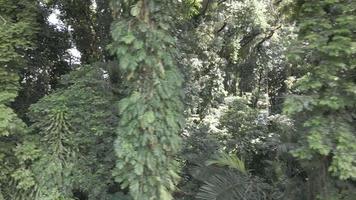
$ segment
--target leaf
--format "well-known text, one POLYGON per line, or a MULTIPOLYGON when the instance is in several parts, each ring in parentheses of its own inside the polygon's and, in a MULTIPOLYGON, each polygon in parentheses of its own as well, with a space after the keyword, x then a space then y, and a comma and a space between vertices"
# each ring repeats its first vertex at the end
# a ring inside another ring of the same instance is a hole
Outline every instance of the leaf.
POLYGON ((160 194, 160 199, 163 200, 171 200, 173 199, 171 194, 169 193, 165 187, 161 186, 159 190, 160 194))
POLYGON ((141 121, 141 125, 144 129, 145 128, 151 124, 155 121, 155 116, 153 111, 149 111, 147 112, 142 116, 141 121))
POLYGON ((217 159, 205 161, 207 166, 215 164, 221 166, 226 166, 233 169, 236 169, 245 174, 247 174, 247 170, 246 170, 244 162, 235 155, 233 154, 221 153, 215 157, 217 159))
POLYGON ((238 172, 229 170, 226 170, 220 174, 216 174, 212 176, 209 180, 205 181, 205 183, 199 190, 196 197, 197 199, 210 200, 253 200, 257 199, 262 200, 266 200, 267 196, 264 192, 268 187, 268 185, 264 183, 260 179, 244 175, 238 172))
POLYGON ((122 113, 127 109, 130 104, 130 98, 125 98, 123 99, 118 103, 119 111, 120 114, 124 114, 122 113))
POLYGON ((120 62, 120 69, 121 67, 124 71, 125 70, 129 67, 130 63, 130 60, 128 56, 127 56, 120 58, 119 64, 120 62))
POLYGON ((135 169, 135 173, 138 175, 142 175, 144 170, 143 167, 144 166, 138 163, 134 165, 136 166, 134 167, 135 169))
POLYGON ((140 9, 138 5, 139 4, 137 4, 133 6, 130 11, 130 14, 135 17, 139 15, 140 11, 140 9))
POLYGON ((135 36, 131 33, 128 33, 127 35, 120 39, 122 40, 119 41, 122 41, 126 44, 130 44, 135 40, 135 36))

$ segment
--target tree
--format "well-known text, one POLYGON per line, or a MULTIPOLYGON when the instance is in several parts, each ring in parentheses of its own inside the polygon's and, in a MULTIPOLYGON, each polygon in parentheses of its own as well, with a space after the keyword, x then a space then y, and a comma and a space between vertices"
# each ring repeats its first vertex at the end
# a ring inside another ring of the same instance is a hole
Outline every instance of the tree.
POLYGON ((14 180, 10 177, 17 165, 16 159, 13 151, 18 141, 21 141, 21 137, 26 131, 26 126, 11 107, 11 102, 13 102, 17 95, 19 88, 19 72, 25 65, 24 55, 27 50, 33 47, 32 41, 37 28, 36 20, 36 4, 32 1, 24 1, 20 0, 16 1, 1 0, 0 3, 1 10, 0 19, 0 145, 0 159, 1 163, 0 168, 1 173, 0 180, 0 198, 11 199, 13 196, 15 189, 14 185, 8 185, 14 180))
POLYGON ((270 0, 187 0, 173 1, 151 0, 0 0, 0 200, 148 200, 238 199, 259 200, 354 200, 356 172, 355 97, 356 35, 355 2, 351 0, 296 0, 292 1, 270 0), (72 49, 77 49, 81 56, 80 61, 73 62, 72 49), (58 18, 59 24, 49 22, 54 15, 58 18))
POLYGON ((337 178, 343 180, 354 179, 356 175, 356 165, 355 160, 356 156, 355 113, 355 54, 356 28, 354 8, 356 2, 348 1, 322 1, 302 2, 297 1, 296 13, 299 29, 297 47, 292 52, 290 57, 295 61, 298 71, 294 74, 298 77, 293 87, 292 94, 286 102, 285 112, 291 114, 296 120, 299 136, 299 143, 293 154, 298 158, 313 164, 306 165, 309 179, 308 183, 312 189, 309 199, 321 198, 326 200, 334 191, 328 188, 336 186, 332 183, 332 179, 337 178))
POLYGON ((173 18, 169 13, 171 9, 169 1, 151 1, 140 0, 124 2, 113 1, 113 10, 117 21, 113 24, 112 31, 113 42, 110 46, 110 50, 118 57, 120 70, 128 82, 127 96, 118 102, 118 107, 120 115, 120 121, 117 130, 117 137, 114 146, 118 160, 113 174, 122 187, 130 187, 130 193, 135 200, 146 199, 157 199, 168 200, 173 198, 171 194, 178 180, 177 165, 174 157, 178 153, 180 144, 179 132, 182 127, 183 115, 182 111, 181 92, 182 78, 173 58, 175 53, 173 49, 175 42, 174 38, 170 35, 170 22, 173 18))
POLYGON ((79 194, 90 199, 108 199, 110 195, 116 192, 108 193, 109 188, 114 184, 110 170, 114 167, 115 161, 114 150, 112 144, 115 137, 113 133, 117 124, 112 105, 115 99, 108 87, 109 80, 104 78, 100 63, 71 73, 63 77, 61 83, 66 88, 60 89, 31 106, 29 116, 32 122, 31 132, 24 137, 24 142, 16 147, 15 151, 21 165, 16 171, 14 177, 18 182, 18 190, 20 194, 25 194, 24 199, 31 197, 33 199, 75 199, 79 194), (28 183, 28 179, 33 180, 28 183))

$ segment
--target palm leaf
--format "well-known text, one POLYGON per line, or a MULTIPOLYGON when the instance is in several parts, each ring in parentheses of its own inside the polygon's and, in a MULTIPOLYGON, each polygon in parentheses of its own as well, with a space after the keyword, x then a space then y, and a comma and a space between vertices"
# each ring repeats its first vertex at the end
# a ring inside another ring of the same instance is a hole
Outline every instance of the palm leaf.
POLYGON ((224 173, 213 175, 209 180, 204 182, 205 184, 200 189, 197 195, 197 199, 210 200, 263 200, 268 198, 265 192, 269 189, 268 185, 264 183, 260 179, 252 177, 237 171, 229 170, 225 170, 224 173))
POLYGON ((239 158, 234 154, 221 153, 213 160, 208 160, 206 163, 207 166, 213 165, 224 166, 228 167, 232 169, 235 169, 241 172, 242 173, 247 174, 247 172, 244 161, 239 158))

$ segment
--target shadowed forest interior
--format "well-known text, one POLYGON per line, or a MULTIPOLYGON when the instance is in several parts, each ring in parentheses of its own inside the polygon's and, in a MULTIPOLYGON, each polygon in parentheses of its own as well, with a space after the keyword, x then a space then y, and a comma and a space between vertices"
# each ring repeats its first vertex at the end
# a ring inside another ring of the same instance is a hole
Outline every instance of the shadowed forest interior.
POLYGON ((356 0, 43 0, 0 0, 0 200, 243 200, 356 200, 356 0))

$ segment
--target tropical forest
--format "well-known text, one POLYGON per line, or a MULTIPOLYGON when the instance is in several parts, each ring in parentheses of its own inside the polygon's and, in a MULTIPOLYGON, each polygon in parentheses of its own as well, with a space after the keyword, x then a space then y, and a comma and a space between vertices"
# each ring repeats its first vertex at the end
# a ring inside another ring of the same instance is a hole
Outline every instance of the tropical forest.
POLYGON ((0 200, 356 200, 356 0, 0 0, 0 200))

